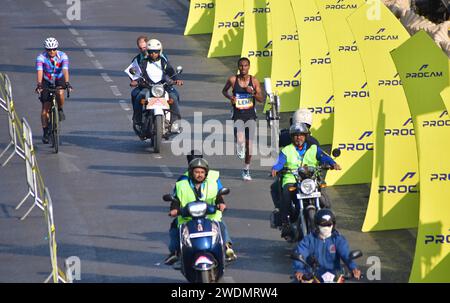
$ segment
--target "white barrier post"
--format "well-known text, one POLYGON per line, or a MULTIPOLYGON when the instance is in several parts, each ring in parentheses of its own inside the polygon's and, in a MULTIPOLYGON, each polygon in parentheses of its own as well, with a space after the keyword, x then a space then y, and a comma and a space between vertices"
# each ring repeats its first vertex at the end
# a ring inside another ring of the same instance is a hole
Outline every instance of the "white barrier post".
POLYGON ((44 201, 45 213, 48 229, 48 236, 50 253, 51 261, 52 271, 48 278, 43 283, 48 283, 52 278, 54 283, 63 282, 61 283, 66 283, 66 279, 62 276, 58 267, 57 258, 57 253, 56 234, 51 197, 47 186, 44 191, 44 201))
POLYGON ((25 118, 22 119, 23 125, 23 132, 24 142, 25 158, 27 179, 28 191, 27 195, 25 196, 16 208, 17 211, 22 205, 26 201, 30 195, 35 199, 33 204, 21 219, 24 220, 35 206, 37 206, 44 211, 43 202, 38 196, 38 189, 36 177, 36 163, 34 154, 34 150, 32 138, 32 132, 30 127, 28 123, 25 118))
POLYGON ((8 113, 8 123, 9 127, 10 141, 6 148, 2 152, 0 155, 0 159, 11 147, 14 147, 14 150, 6 160, 1 166, 3 167, 7 164, 14 154, 16 154, 23 159, 25 159, 24 152, 22 148, 17 144, 17 123, 13 100, 12 101, 11 85, 10 81, 7 75, 4 75, 4 85, 6 89, 6 100, 2 100, 6 102, 6 109, 5 109, 8 113))

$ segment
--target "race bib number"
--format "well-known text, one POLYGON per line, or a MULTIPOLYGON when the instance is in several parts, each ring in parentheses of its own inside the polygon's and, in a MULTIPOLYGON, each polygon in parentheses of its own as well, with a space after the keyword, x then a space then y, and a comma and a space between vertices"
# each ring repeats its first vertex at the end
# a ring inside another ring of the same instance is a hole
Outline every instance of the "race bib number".
POLYGON ((236 108, 242 110, 249 109, 253 108, 253 98, 251 94, 236 94, 236 105, 235 103, 236 108))

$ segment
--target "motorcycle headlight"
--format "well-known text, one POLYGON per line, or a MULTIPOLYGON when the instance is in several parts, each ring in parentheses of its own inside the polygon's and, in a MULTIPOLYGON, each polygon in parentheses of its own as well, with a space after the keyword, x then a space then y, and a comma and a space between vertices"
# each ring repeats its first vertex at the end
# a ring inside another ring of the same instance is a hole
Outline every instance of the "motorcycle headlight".
POLYGON ((183 246, 192 247, 192 243, 191 243, 189 230, 187 225, 186 224, 183 228, 182 233, 182 240, 183 246))
POLYGON ((316 187, 316 183, 311 179, 306 179, 301 182, 301 186, 300 187, 302 192, 307 195, 311 194, 315 191, 316 187))
POLYGON ((218 235, 219 237, 219 232, 220 232, 219 228, 219 224, 217 223, 213 223, 212 225, 212 229, 211 231, 213 235, 212 236, 212 243, 217 243, 215 242, 219 239, 218 235))
POLYGON ((207 204, 203 202, 201 203, 190 203, 190 205, 188 207, 189 212, 192 217, 195 218, 201 217, 205 216, 207 209, 207 204))
POLYGON ((157 98, 163 97, 165 93, 165 90, 163 85, 153 85, 151 91, 153 96, 157 98))

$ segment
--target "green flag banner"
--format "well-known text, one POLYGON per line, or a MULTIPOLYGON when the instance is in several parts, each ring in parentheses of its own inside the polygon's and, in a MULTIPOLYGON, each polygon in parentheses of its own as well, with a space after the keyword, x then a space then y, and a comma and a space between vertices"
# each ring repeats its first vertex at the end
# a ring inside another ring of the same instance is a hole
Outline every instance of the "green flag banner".
POLYGON ((368 19, 367 13, 372 5, 364 4, 347 19, 356 40, 366 74, 372 107, 374 127, 374 144, 372 177, 370 197, 362 231, 387 230, 416 227, 418 222, 419 202, 418 184, 419 179, 415 135, 408 105, 398 73, 389 52, 396 48, 408 39, 409 35, 398 20, 384 4, 380 4, 380 14, 378 18, 372 20, 368 19))
POLYGON ((318 139, 321 144, 332 144, 334 116, 334 98, 331 69, 331 61, 328 44, 325 34, 322 22, 322 18, 314 0, 291 0, 291 4, 294 12, 297 27, 300 38, 299 43, 301 71, 302 78, 300 98, 300 108, 307 108, 312 111, 313 115, 312 134, 318 139))
POLYGON ((415 255, 409 282, 450 282, 450 205, 449 201, 450 193, 450 162, 449 158, 450 140, 450 119, 440 94, 444 88, 449 87, 449 59, 443 52, 424 31, 420 31, 391 53, 401 78, 413 121, 416 138, 419 162, 420 192, 420 204, 418 230, 415 255))
POLYGON ((347 0, 343 1, 329 0, 316 0, 316 4, 321 16, 329 47, 333 82, 335 104, 333 138, 333 148, 341 149, 341 155, 337 162, 341 165, 342 171, 329 171, 327 175, 327 184, 332 185, 338 185, 367 183, 371 181, 373 150, 373 138, 372 117, 369 93, 366 79, 357 45, 347 22, 346 18, 359 7, 364 4, 364 0, 347 0))
POLYGON ((208 58, 214 57, 237 56, 241 54, 243 38, 244 24, 244 0, 215 0, 215 14, 213 31, 208 54, 208 58))
POLYGON ((212 33, 214 24, 214 15, 215 5, 214 0, 191 0, 190 3, 189 13, 187 21, 185 28, 184 35, 205 34, 212 33))

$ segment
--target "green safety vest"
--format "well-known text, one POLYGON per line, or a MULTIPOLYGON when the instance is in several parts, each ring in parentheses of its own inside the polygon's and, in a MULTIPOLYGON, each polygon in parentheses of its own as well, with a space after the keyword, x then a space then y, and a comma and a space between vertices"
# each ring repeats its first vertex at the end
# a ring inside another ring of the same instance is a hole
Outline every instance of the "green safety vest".
MULTIPOLYGON (((300 156, 294 145, 290 144, 281 150, 286 157, 286 162, 284 167, 293 170, 298 169, 299 167, 304 165, 316 167, 319 164, 316 158, 317 154, 317 145, 311 145, 304 155, 300 156)), ((292 173, 287 173, 283 176, 282 185, 283 186, 288 183, 296 183, 296 179, 292 173)))
MULTIPOLYGON (((211 175, 209 171, 208 176, 202 184, 202 197, 200 200, 209 203, 207 204, 215 205, 218 189, 217 182, 219 174, 218 172, 211 175)), ((177 182, 176 185, 176 195, 180 201, 180 208, 185 207, 189 203, 197 200, 194 191, 189 183, 189 179, 185 179, 177 182)), ((222 217, 222 212, 217 210, 215 214, 206 215, 208 219, 220 222, 222 217)), ((178 216, 178 227, 182 224, 191 220, 191 218, 183 218, 182 216, 178 216)))

